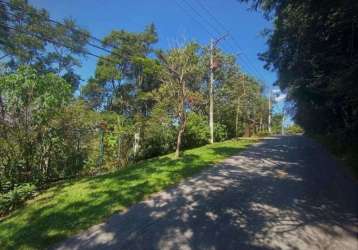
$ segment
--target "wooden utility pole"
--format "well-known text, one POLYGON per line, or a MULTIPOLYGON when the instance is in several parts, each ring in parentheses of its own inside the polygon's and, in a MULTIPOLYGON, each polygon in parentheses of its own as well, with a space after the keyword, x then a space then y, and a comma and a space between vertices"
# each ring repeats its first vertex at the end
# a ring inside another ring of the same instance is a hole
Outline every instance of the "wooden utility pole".
POLYGON ((271 114, 272 110, 271 112, 272 107, 271 98, 271 89, 269 92, 269 100, 268 115, 268 131, 271 135, 271 114))
POLYGON ((284 121, 285 117, 284 119, 285 114, 283 109, 282 114, 281 129, 281 135, 284 135, 285 131, 284 133, 284 121))
POLYGON ((238 131, 239 115, 241 103, 241 97, 245 97, 246 95, 245 79, 246 79, 244 74, 242 74, 240 78, 242 84, 242 88, 243 92, 241 95, 238 93, 237 104, 236 115, 235 130, 235 134, 237 138, 238 136, 238 131))
POLYGON ((215 67, 214 62, 214 50, 219 41, 220 41, 225 38, 228 34, 227 34, 215 40, 211 38, 210 45, 210 78, 208 86, 209 88, 209 120, 210 140, 210 144, 214 143, 214 99, 213 95, 214 75, 214 71, 215 67))
POLYGON ((211 39, 210 46, 210 72, 209 91, 209 120, 210 138, 210 142, 211 144, 214 143, 214 125, 213 114, 214 110, 213 103, 213 94, 214 74, 214 50, 214 41, 215 40, 211 39))

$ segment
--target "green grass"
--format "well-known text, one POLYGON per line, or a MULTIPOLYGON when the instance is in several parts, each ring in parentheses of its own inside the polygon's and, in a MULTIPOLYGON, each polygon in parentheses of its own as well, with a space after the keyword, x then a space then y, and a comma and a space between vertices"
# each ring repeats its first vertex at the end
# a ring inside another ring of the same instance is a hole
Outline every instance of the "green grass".
POLYGON ((0 249, 42 249, 65 238, 102 221, 114 213, 120 211, 133 204, 142 200, 149 195, 177 183, 182 179, 192 175, 212 164, 220 161, 231 155, 235 154, 244 149, 255 141, 251 140, 240 140, 238 141, 227 141, 185 151, 183 155, 179 160, 175 160, 173 154, 167 155, 144 161, 117 172, 101 176, 69 181, 55 186, 45 191, 9 216, 0 221, 0 249))

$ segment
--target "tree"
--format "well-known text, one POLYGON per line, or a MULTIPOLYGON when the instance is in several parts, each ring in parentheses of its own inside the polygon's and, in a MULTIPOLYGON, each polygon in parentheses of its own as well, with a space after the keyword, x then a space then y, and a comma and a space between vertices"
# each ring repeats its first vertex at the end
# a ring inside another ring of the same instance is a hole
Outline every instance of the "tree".
POLYGON ((335 137, 337 142, 344 145, 358 144, 358 89, 356 82, 358 75, 358 40, 356 34, 358 26, 358 2, 349 0, 335 1, 324 0, 320 1, 308 0, 304 1, 292 0, 259 0, 247 1, 242 2, 252 2, 254 8, 262 10, 267 18, 271 19, 274 25, 273 29, 265 32, 267 38, 268 50, 260 55, 266 63, 266 68, 278 71, 278 84, 282 90, 288 94, 288 99, 295 103, 295 112, 294 119, 308 133, 335 137))
POLYGON ((112 31, 108 36, 103 39, 103 45, 112 50, 110 54, 100 59, 97 64, 94 77, 89 80, 82 90, 82 96, 96 109, 111 110, 130 117, 134 117, 138 113, 145 115, 152 105, 150 101, 145 99, 145 93, 149 92, 158 86, 159 82, 155 77, 159 71, 159 62, 149 57, 153 50, 152 46, 157 40, 157 35, 155 30, 155 26, 151 23, 142 33, 133 33, 122 30, 118 31, 112 31))
POLYGON ((0 114, 1 139, 1 161, 0 165, 4 167, 4 171, 1 175, 10 180, 13 184, 17 182, 40 180, 45 177, 48 173, 51 162, 51 158, 55 150, 56 144, 56 130, 54 130, 56 117, 61 113, 65 105, 69 102, 71 94, 71 86, 61 78, 52 73, 42 75, 38 75, 36 71, 28 67, 21 67, 14 73, 0 77, 0 94, 2 102, 0 104, 1 116, 0 114))
POLYGON ((75 72, 75 68, 80 66, 79 57, 84 56, 86 52, 85 47, 89 38, 89 33, 77 26, 73 20, 69 19, 65 19, 63 23, 53 22, 49 19, 49 13, 43 9, 39 10, 33 7, 24 0, 12 0, 8 2, 0 2, 0 49, 1 53, 0 60, 4 61, 7 66, 15 70, 21 65, 30 65, 36 69, 38 73, 55 73, 61 76, 72 85, 72 91, 77 90, 79 83, 79 77, 75 72))
POLYGON ((235 58, 231 55, 227 55, 222 52, 217 55, 221 63, 216 73, 215 90, 215 117, 217 117, 217 121, 226 127, 229 138, 237 137, 245 134, 249 136, 259 131, 261 126, 261 133, 266 122, 267 121, 262 118, 267 116, 267 102, 266 98, 262 96, 263 87, 259 81, 252 77, 243 73, 235 62, 235 58))
POLYGON ((282 124, 283 114, 281 113, 275 113, 277 114, 273 114, 272 119, 272 133, 275 134, 281 134, 282 128, 282 124))
POLYGON ((182 136, 185 130, 187 119, 187 111, 192 106, 192 102, 197 94, 202 75, 199 64, 199 57, 198 53, 199 47, 196 43, 187 43, 184 47, 171 49, 168 53, 159 52, 159 57, 162 63, 163 67, 161 74, 161 80, 163 84, 160 91, 170 105, 173 109, 174 113, 174 118, 178 125, 178 131, 177 135, 175 156, 178 158, 180 153, 180 149, 182 141, 182 136))

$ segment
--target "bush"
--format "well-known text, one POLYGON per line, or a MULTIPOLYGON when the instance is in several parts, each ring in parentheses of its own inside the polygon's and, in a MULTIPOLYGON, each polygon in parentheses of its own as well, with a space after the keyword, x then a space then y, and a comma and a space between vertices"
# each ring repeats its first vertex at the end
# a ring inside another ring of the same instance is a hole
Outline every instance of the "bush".
POLYGON ((141 126, 140 133, 140 151, 138 155, 137 154, 137 159, 144 159, 153 157, 161 155, 173 151, 175 147, 176 130, 173 124, 173 118, 164 110, 166 109, 159 105, 154 107, 150 118, 143 121, 141 126))
POLYGON ((0 216, 2 216, 10 212, 15 209, 21 205, 28 199, 34 195, 36 189, 34 185, 33 184, 25 183, 27 184, 22 184, 17 186, 13 189, 5 193, 1 194, 0 195, 0 216))
POLYGON ((292 135, 296 134, 300 134, 304 132, 302 128, 298 125, 294 124, 290 126, 286 129, 286 133, 288 134, 292 134, 292 135))
POLYGON ((228 139, 228 134, 227 127, 223 124, 218 123, 214 123, 214 138, 215 142, 219 142, 224 141, 228 139))
POLYGON ((264 131, 256 133, 257 136, 260 137, 265 137, 270 135, 270 133, 266 131, 264 131))
POLYGON ((208 123, 207 118, 202 115, 192 112, 188 114, 187 119, 187 123, 183 136, 183 142, 182 144, 183 148, 191 148, 201 146, 207 144, 209 141, 210 135, 208 123))

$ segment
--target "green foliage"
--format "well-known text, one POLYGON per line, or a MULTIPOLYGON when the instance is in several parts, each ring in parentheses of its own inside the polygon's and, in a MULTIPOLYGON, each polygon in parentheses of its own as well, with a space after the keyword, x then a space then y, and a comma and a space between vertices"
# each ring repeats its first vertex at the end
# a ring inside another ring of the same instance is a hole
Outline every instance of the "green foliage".
POLYGON ((307 133, 325 136, 332 136, 337 139, 337 144, 344 144, 349 148, 358 146, 358 87, 357 83, 358 69, 358 44, 356 34, 358 27, 357 17, 358 7, 358 2, 347 0, 335 1, 325 0, 321 1, 309 0, 304 1, 290 0, 255 0, 251 1, 243 0, 247 2, 253 2, 255 7, 261 9, 274 23, 273 29, 266 32, 267 38, 268 50, 260 56, 267 63, 266 67, 278 71, 278 85, 288 94, 288 98, 295 103, 295 122, 301 126, 307 133))
POLYGON ((173 123, 171 118, 165 111, 162 105, 164 103, 157 103, 152 112, 151 116, 145 123, 143 127, 142 132, 141 153, 140 158, 148 158, 165 154, 173 151, 175 147, 175 143, 176 129, 173 123))
POLYGON ((0 193, 0 216, 4 215, 17 208, 23 204, 26 200, 34 195, 36 189, 34 185, 27 183, 25 184, 17 185, 9 191, 4 193, 0 193))
POLYGON ((195 100, 200 94, 200 82, 203 76, 203 72, 200 63, 200 48, 198 44, 191 42, 180 48, 174 48, 166 53, 160 52, 157 54, 161 61, 163 68, 160 75, 162 83, 160 90, 161 94, 165 93, 164 98, 166 103, 169 104, 168 108, 178 126, 176 149, 176 157, 179 157, 182 140, 182 136, 185 130, 187 121, 187 109, 190 109, 195 104, 195 100))
POLYGON ((61 115, 65 106, 69 101, 71 93, 70 85, 62 79, 51 73, 44 75, 38 75, 36 71, 27 67, 23 67, 14 73, 0 77, 0 85, 2 105, 2 114, 0 118, 1 134, 0 146, 1 150, 1 178, 7 179, 14 184, 17 182, 28 181, 33 181, 40 182, 47 176, 50 169, 51 160, 54 155, 58 154, 62 142, 56 122, 59 115, 61 115))
POLYGON ((83 56, 86 51, 84 47, 88 41, 89 33, 77 26, 73 20, 69 19, 64 20, 63 25, 59 25, 49 21, 49 14, 45 9, 39 10, 30 5, 26 0, 12 0, 5 3, 0 3, 0 50, 5 56, 4 61, 7 66, 13 70, 17 69, 20 65, 30 65, 40 73, 47 73, 52 72, 64 78, 72 87, 72 91, 76 90, 79 84, 79 77, 74 71, 75 67, 80 66, 79 57, 83 56))
POLYGON ((268 99, 262 95, 263 87, 259 81, 241 72, 231 55, 227 55, 221 52, 218 56, 221 61, 221 67, 215 72, 217 76, 215 96, 215 107, 214 111, 219 123, 225 126, 228 138, 238 137, 243 135, 250 136, 258 132, 262 132, 268 127, 267 123, 268 109, 268 99), (246 134, 247 130, 251 133, 246 134))
POLYGON ((201 146, 207 144, 210 137, 210 136, 207 117, 205 117, 202 115, 193 112, 189 112, 187 118, 187 122, 185 130, 183 136, 183 148, 191 148, 201 146))
POLYGON ((151 194, 159 191, 177 183, 184 178, 192 175, 207 167, 241 151, 251 144, 256 140, 242 140, 238 141, 227 141, 185 151, 180 159, 175 159, 174 154, 165 155, 157 158, 146 160, 119 171, 110 174, 89 178, 85 178, 74 181, 68 181, 50 188, 28 202, 27 206, 20 209, 0 222, 0 240, 2 248, 9 249, 43 249, 81 230, 86 229, 90 226, 101 222, 115 212, 121 211, 151 194))
MULTIPOLYGON (((78 28, 73 20, 64 20, 62 25, 49 21, 48 11, 35 9, 26 0, 12 0, 7 3, 0 3, 0 51, 2 55, 0 73, 0 190, 4 210, 9 211, 28 196, 18 188, 27 183, 45 189, 51 182, 84 176, 102 175, 146 159, 175 151, 178 158, 182 147, 191 148, 207 144, 209 138, 208 123, 208 75, 209 49, 193 42, 165 51, 153 49, 158 39, 155 26, 151 23, 141 32, 134 33, 123 30, 113 30, 103 38, 102 45, 110 52, 98 59, 95 71, 86 84, 82 86, 80 96, 73 95, 80 83, 80 78, 74 70, 80 65, 79 60, 86 52, 85 47, 89 37, 89 33, 78 28)), ((267 100, 262 95, 263 90, 259 81, 242 73, 233 56, 214 50, 214 60, 222 63, 214 72, 214 125, 214 141, 221 141, 246 134, 250 136, 255 132, 264 131, 267 113, 267 100)), ((188 159, 183 155, 184 162, 188 159)))
POLYGON ((219 123, 215 123, 214 126, 214 140, 217 142, 219 142, 227 140, 229 138, 228 135, 228 131, 226 126, 224 125, 219 123))
POLYGON ((272 115, 272 133, 275 134, 281 134, 282 130, 282 121, 283 115, 281 113, 277 113, 272 115))
POLYGON ((297 124, 293 124, 291 125, 287 128, 285 130, 287 134, 302 134, 304 132, 302 128, 298 125, 297 124))
POLYGON ((120 114, 134 116, 138 113, 145 113, 151 105, 151 101, 141 98, 143 94, 156 88, 159 83, 157 76, 160 70, 160 66, 157 60, 148 57, 149 53, 153 52, 152 46, 157 40, 157 36, 154 25, 149 25, 142 33, 133 33, 122 30, 118 31, 113 31, 103 39, 103 45, 107 47, 111 50, 111 54, 100 59, 97 63, 95 74, 82 89, 82 95, 94 109, 103 109, 111 111, 115 111, 120 114))

